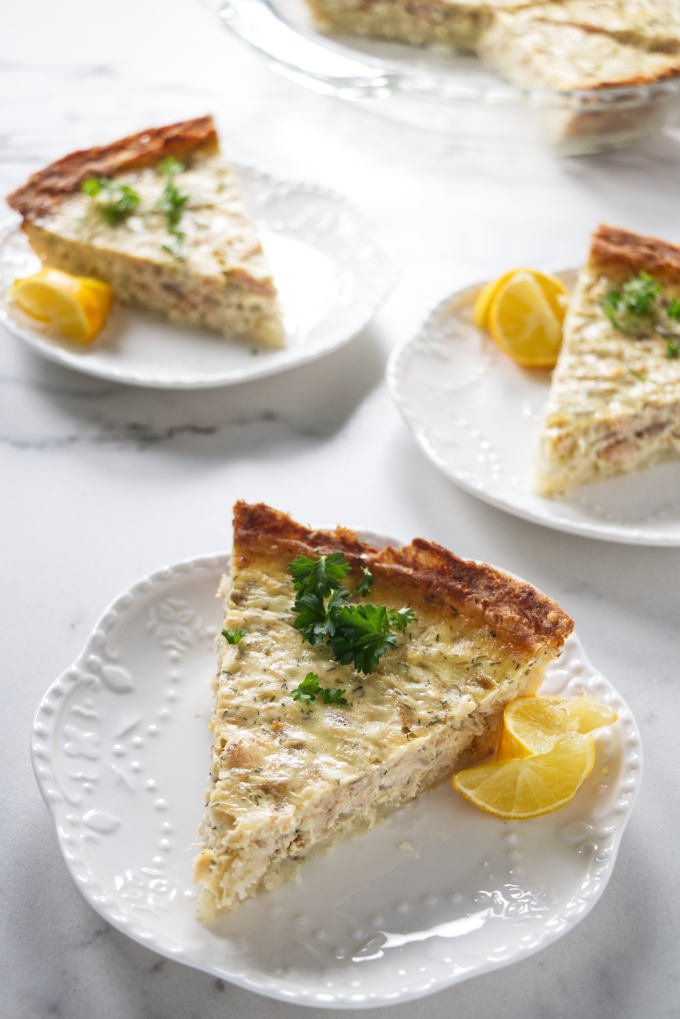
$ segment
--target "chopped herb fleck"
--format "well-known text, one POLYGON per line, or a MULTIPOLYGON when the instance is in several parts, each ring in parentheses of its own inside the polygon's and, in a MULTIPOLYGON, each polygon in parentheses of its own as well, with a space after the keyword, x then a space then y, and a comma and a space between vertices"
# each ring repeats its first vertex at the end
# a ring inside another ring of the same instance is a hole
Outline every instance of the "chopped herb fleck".
POLYGON ((667 339, 666 353, 667 357, 673 359, 680 357, 680 344, 678 339, 672 338, 667 339))
POLYGON ((647 372, 633 369, 634 368, 629 367, 630 373, 636 378, 641 381, 647 381, 648 377, 647 372))

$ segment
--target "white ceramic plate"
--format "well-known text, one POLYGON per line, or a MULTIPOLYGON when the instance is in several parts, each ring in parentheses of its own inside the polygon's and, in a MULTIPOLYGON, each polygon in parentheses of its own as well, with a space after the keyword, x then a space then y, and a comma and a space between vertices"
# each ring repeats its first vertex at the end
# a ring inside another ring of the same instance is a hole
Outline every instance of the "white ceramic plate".
POLYGON ((582 919, 605 889, 639 783, 642 753, 636 722, 616 690, 588 663, 579 640, 571 637, 544 688, 566 694, 590 691, 619 711, 619 722, 598 734, 596 768, 571 804, 553 815, 513 824, 480 813, 444 784, 393 816, 382 826, 305 865, 302 883, 250 900, 211 929, 196 922, 191 868, 209 770, 209 731, 215 636, 222 619, 215 593, 229 556, 217 554, 173 565, 138 582, 103 614, 80 658, 48 689, 37 711, 32 738, 33 764, 42 793, 54 816, 63 855, 81 893, 108 922, 154 951, 268 996, 319 1007, 360 1008, 407 1001, 521 959, 550 944, 582 919))
MULTIPOLYGON (((454 293, 435 308, 417 335, 393 353, 387 370, 389 389, 423 451, 446 475, 474 495, 513 514, 558 529, 590 537, 634 544, 680 546, 680 461, 670 462, 643 472, 582 486, 567 498, 550 500, 533 492, 533 471, 550 379, 550 370, 523 369, 502 353, 489 335, 474 326, 473 304, 481 283, 454 293)), ((575 269, 556 273, 570 288, 575 280, 575 269)))
POLYGON ((231 342, 206 331, 172 324, 158 316, 116 305, 104 330, 90 348, 54 336, 17 309, 5 296, 14 279, 34 272, 41 266, 18 227, 7 227, 0 234, 0 320, 37 353, 82 372, 123 383, 151 387, 187 389, 228 385, 270 375, 325 355, 351 339, 368 322, 390 290, 392 273, 387 257, 371 235, 358 211, 339 194, 312 184, 281 181, 257 169, 239 164, 236 168, 244 200, 257 225, 280 295, 288 341, 282 350, 270 350, 241 342, 231 342))

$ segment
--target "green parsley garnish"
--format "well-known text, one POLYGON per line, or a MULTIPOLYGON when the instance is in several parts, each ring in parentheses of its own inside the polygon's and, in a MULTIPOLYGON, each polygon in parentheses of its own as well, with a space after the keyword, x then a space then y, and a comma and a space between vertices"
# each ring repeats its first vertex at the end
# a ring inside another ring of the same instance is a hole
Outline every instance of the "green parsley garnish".
POLYGON ((292 695, 294 700, 307 704, 312 704, 318 696, 322 697, 324 704, 335 704, 348 705, 348 702, 344 696, 345 690, 338 688, 329 689, 321 686, 318 681, 318 675, 310 671, 301 683, 293 690, 292 695))
MULTIPOLYGON (((680 300, 672 296, 666 300, 661 285, 647 273, 641 271, 638 276, 629 278, 621 288, 608 291, 602 301, 602 308, 609 319, 616 328, 635 338, 644 336, 655 330, 667 339, 666 354, 667 358, 677 358, 680 354, 680 338, 669 334, 674 329, 674 323, 680 323, 680 300)), ((638 377, 644 379, 647 375, 630 370, 638 377)))
POLYGON ((249 632, 248 629, 242 630, 237 628, 232 631, 228 629, 222 629, 222 635, 230 645, 238 644, 242 637, 249 632))
POLYGON ((175 177, 185 169, 184 165, 173 157, 168 157, 158 165, 158 169, 165 179, 164 189, 156 208, 165 216, 167 227, 172 239, 169 243, 162 245, 162 249, 180 261, 185 259, 182 247, 185 235, 178 227, 186 204, 189 198, 188 194, 181 191, 175 181, 175 177))
POLYGON ((363 604, 341 607, 333 619, 333 631, 328 637, 328 641, 332 647, 336 658, 342 664, 353 664, 358 671, 368 674, 374 670, 380 657, 391 647, 396 646, 396 636, 390 632, 390 621, 386 607, 363 604))
POLYGON ((113 226, 117 225, 127 218, 140 204, 140 197, 132 188, 124 184, 118 184, 107 177, 102 176, 98 177, 91 177, 82 182, 81 189, 92 198, 102 195, 103 200, 96 203, 98 209, 109 225, 113 226))
POLYGON ((289 569, 293 576, 295 590, 300 595, 310 595, 326 597, 335 589, 339 588, 342 582, 350 571, 350 566, 342 553, 332 553, 315 559, 300 555, 290 564, 289 569))
POLYGON ((636 378, 641 381, 647 381, 648 377, 647 372, 643 371, 636 370, 630 367, 629 368, 630 373, 636 378))
POLYGON ((185 234, 180 231, 174 231, 172 234, 172 239, 167 243, 161 244, 161 249, 172 256, 179 261, 184 261, 186 257, 183 251, 182 246, 185 234))
MULTIPOLYGON (((316 560, 300 555, 289 566, 296 593, 294 608, 297 613, 294 624, 301 632, 304 639, 313 645, 325 641, 331 646, 338 661, 342 664, 353 664, 358 671, 368 674, 374 670, 380 658, 397 640, 391 629, 403 630, 415 619, 411 609, 389 610, 384 606, 347 604, 351 594, 340 585, 350 571, 350 566, 342 553, 331 553, 316 560)), ((364 570, 363 578, 355 589, 360 594, 366 594, 373 579, 368 570, 364 570)))
POLYGON ((367 595, 373 584, 373 577, 368 568, 362 567, 363 578, 355 588, 356 593, 363 595, 367 595))
POLYGON ((614 326, 622 331, 631 335, 639 335, 647 331, 653 326, 657 308, 657 300, 663 288, 647 273, 641 271, 638 276, 629 278, 619 290, 613 289, 606 294, 602 302, 603 310, 614 326))
POLYGON ((388 614, 390 625, 404 632, 409 624, 415 621, 415 616, 412 609, 408 608, 403 608, 399 610, 389 610, 388 614))

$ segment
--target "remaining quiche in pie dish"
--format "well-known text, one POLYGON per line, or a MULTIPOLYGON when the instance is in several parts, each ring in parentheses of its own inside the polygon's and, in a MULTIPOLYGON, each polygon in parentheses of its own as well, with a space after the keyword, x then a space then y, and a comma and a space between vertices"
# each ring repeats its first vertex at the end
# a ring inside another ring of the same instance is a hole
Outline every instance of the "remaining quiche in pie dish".
POLYGON ((274 889, 295 875, 302 860, 371 826, 382 817, 461 768, 484 757, 496 744, 505 704, 520 694, 538 689, 548 663, 558 656, 573 623, 554 601, 527 584, 486 565, 462 560, 441 547, 417 538, 405 548, 375 548, 344 527, 330 532, 310 530, 266 505, 236 504, 231 575, 222 583, 225 627, 219 649, 212 728, 212 774, 194 874, 201 886, 198 916, 207 921, 257 892, 274 889))
POLYGON ((593 236, 588 262, 580 271, 565 319, 563 344, 553 376, 540 446, 537 485, 539 492, 547 496, 563 495, 577 485, 645 468, 680 455, 680 248, 657 239, 602 225, 593 236))
POLYGON ((9 195, 7 202, 22 214, 24 230, 32 247, 46 264, 80 276, 95 277, 111 285, 118 299, 159 313, 179 323, 205 327, 231 338, 254 340, 273 347, 283 345, 284 333, 276 290, 257 232, 245 209, 233 168, 220 153, 213 119, 209 116, 144 131, 101 147, 75 152, 33 174, 25 185, 9 195))
POLYGON ((680 9, 662 0, 466 0, 333 0, 307 0, 320 27, 350 34, 397 40, 416 45, 440 45, 476 52, 492 70, 519 87, 573 90, 655 82, 680 73, 680 9))

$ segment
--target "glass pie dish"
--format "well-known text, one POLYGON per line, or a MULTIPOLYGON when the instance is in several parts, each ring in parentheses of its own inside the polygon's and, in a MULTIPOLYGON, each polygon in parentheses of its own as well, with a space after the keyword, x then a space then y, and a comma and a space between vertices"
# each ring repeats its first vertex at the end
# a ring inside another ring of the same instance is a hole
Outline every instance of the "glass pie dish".
POLYGON ((585 154, 623 146, 680 123, 680 76, 647 84, 567 91, 517 88, 506 83, 473 56, 432 47, 422 48, 372 39, 324 34, 316 28, 304 0, 223 0, 218 12, 224 26, 269 60, 280 71, 311 88, 349 100, 387 116, 443 134, 463 145, 504 149, 549 148, 563 155, 585 154))

